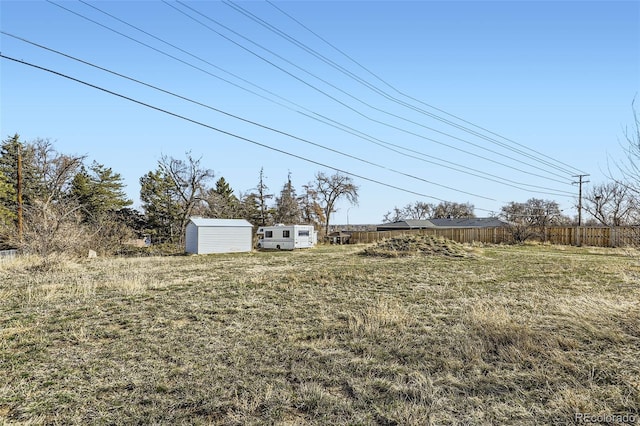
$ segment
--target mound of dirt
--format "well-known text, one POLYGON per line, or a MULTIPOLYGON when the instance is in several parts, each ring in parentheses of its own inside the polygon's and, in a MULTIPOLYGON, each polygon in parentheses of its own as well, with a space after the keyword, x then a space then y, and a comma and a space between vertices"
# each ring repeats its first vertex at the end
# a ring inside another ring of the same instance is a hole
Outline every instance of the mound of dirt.
POLYGON ((461 258, 466 257, 473 257, 464 248, 461 244, 454 241, 429 235, 407 235, 386 239, 381 241, 372 246, 365 249, 362 254, 367 256, 390 257, 396 257, 418 255, 430 255, 461 258))

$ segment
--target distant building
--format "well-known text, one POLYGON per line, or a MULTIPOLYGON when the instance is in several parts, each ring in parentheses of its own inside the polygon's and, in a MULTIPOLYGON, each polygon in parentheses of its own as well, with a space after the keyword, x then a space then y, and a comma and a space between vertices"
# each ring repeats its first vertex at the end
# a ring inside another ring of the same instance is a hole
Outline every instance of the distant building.
POLYGON ((334 231, 336 232, 332 232, 327 236, 325 236, 325 239, 331 244, 348 244, 351 237, 351 233, 347 231, 334 231))
POLYGON ((377 226, 377 231, 406 230, 422 229, 445 228, 490 228, 507 226, 507 223, 497 218, 455 218, 449 219, 446 218, 442 219, 414 220, 412 219, 383 224, 377 226))
POLYGON ((376 229, 378 231, 406 230, 420 229, 435 228, 436 226, 429 220, 419 220, 409 219, 405 220, 399 221, 378 225, 376 229))
POLYGON ((446 219, 448 218, 440 219, 429 219, 436 227, 447 228, 488 228, 508 226, 508 223, 494 217, 487 218, 458 218, 446 219))

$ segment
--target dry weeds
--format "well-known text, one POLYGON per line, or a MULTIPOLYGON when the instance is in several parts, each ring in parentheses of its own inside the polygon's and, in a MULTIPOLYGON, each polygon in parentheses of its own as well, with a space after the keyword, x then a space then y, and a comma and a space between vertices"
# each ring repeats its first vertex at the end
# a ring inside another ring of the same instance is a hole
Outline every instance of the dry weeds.
POLYGON ((363 247, 333 246, 298 252, 273 252, 211 256, 92 259, 77 263, 62 259, 44 266, 34 259, 18 258, 0 263, 0 423, 46 424, 129 423, 205 424, 574 424, 575 413, 640 415, 640 264, 637 258, 616 250, 538 245, 515 247, 481 247, 481 256, 454 258, 447 256, 361 257, 363 247))
POLYGON ((395 237, 383 240, 364 249, 363 254, 368 256, 391 257, 396 257, 418 255, 454 257, 467 257, 471 256, 471 250, 467 250, 463 245, 454 241, 443 238, 430 235, 404 235, 406 236, 395 237))

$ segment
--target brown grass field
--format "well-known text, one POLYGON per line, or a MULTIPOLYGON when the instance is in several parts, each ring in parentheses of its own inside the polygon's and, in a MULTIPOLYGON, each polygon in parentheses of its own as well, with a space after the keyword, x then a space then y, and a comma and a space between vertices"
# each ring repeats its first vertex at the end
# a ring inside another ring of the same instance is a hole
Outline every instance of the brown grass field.
POLYGON ((469 247, 448 249, 403 256, 373 251, 363 255, 364 246, 322 246, 306 251, 197 256, 181 256, 42 261, 28 258, 0 260, 0 424, 248 424, 517 425, 578 424, 583 414, 640 425, 640 255, 620 249, 531 245, 469 247))

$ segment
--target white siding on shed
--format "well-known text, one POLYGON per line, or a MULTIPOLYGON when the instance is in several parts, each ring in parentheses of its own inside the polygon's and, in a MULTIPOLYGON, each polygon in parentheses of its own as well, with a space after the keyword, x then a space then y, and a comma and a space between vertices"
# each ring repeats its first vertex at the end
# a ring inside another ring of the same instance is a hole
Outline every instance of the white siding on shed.
POLYGON ((253 227, 248 221, 241 219, 214 219, 192 218, 187 226, 185 238, 186 242, 185 250, 189 253, 203 254, 216 253, 249 252, 252 250, 252 233, 253 227))
POLYGON ((198 227, 194 223, 190 221, 187 225, 186 230, 185 240, 186 244, 186 253, 198 253, 198 227))

